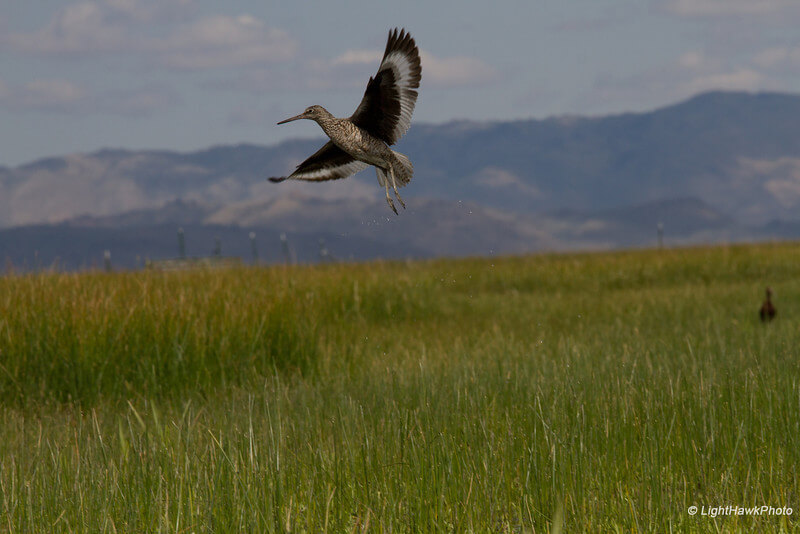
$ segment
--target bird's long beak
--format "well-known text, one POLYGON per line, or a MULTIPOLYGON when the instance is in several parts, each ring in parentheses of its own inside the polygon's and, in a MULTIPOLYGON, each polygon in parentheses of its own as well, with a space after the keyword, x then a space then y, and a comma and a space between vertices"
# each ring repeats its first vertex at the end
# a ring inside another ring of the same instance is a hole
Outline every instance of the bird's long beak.
POLYGON ((279 125, 297 120, 306 118, 306 113, 302 113, 300 114, 292 117, 281 121, 277 123, 279 125))

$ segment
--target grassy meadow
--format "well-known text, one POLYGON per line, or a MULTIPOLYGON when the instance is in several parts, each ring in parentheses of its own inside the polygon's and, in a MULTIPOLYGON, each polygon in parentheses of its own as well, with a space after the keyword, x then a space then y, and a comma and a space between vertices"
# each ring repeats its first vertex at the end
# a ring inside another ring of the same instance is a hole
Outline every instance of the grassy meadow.
POLYGON ((6 274, 0 282, 0 531, 28 532, 800 532, 800 244, 787 244, 522 257, 159 272, 6 274), (711 516, 686 512, 690 506, 792 506, 790 516, 711 516), (767 326, 757 320, 765 286, 772 286, 779 317, 767 326))

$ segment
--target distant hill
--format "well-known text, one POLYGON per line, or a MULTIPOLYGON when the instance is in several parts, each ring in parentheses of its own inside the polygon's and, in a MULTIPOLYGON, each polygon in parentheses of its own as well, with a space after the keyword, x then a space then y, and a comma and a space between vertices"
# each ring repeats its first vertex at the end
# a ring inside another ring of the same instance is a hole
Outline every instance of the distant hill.
POLYGON ((397 148, 411 156, 416 178, 402 192, 410 208, 395 218, 386 205, 371 169, 344 181, 320 184, 266 183, 265 177, 287 172, 321 145, 323 139, 290 141, 272 146, 240 145, 215 147, 196 152, 107 150, 47 158, 14 168, 0 167, 0 236, 0 255, 15 261, 28 261, 29 250, 38 250, 40 259, 58 243, 70 242, 88 258, 97 257, 97 251, 81 248, 77 243, 103 241, 105 248, 124 249, 139 257, 169 254, 177 225, 191 226, 198 237, 229 229, 238 235, 252 228, 273 236, 285 232, 303 236, 313 250, 319 236, 325 235, 353 258, 485 254, 559 249, 640 246, 655 243, 655 225, 662 221, 668 242, 707 242, 731 239, 800 238, 800 95, 712 92, 650 112, 597 117, 562 117, 504 122, 456 122, 440 125, 415 124, 397 148), (163 250, 155 235, 166 234, 163 250))
POLYGON ((593 250, 656 245, 656 224, 663 224, 666 245, 800 237, 800 224, 776 220, 762 227, 742 227, 696 198, 677 199, 615 209, 587 211, 563 210, 548 214, 534 215, 505 212, 469 203, 420 198, 401 216, 387 215, 384 200, 326 200, 295 195, 289 198, 243 202, 214 210, 191 203, 175 202, 158 209, 139 210, 115 216, 93 217, 84 216, 61 224, 23 226, 0 230, 0 251, 12 267, 25 270, 54 265, 67 269, 101 268, 104 250, 111 250, 114 268, 139 268, 148 261, 175 258, 178 254, 177 228, 184 229, 186 255, 190 257, 209 257, 219 239, 224 257, 238 257, 247 262, 254 261, 249 233, 254 232, 259 261, 276 262, 288 261, 279 235, 284 233, 291 248, 291 261, 310 262, 340 260, 427 258, 441 256, 492 256, 538 251, 593 250), (295 216, 296 211, 310 209, 312 214, 295 216), (323 248, 329 252, 325 259, 320 254, 323 248))

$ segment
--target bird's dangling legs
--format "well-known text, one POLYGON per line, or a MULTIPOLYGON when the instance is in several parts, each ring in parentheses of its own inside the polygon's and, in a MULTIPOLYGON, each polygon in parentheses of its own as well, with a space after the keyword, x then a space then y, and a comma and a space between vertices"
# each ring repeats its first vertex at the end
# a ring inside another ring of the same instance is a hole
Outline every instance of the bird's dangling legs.
POLYGON ((384 180, 384 184, 386 193, 386 198, 387 202, 396 215, 398 214, 398 213, 397 209, 396 209, 392 199, 390 196, 388 180, 384 180))
MULTIPOLYGON (((393 166, 389 165, 389 173, 391 180, 393 189, 395 193, 396 197, 404 209, 406 208, 405 204, 400 195, 397 186, 393 166)), ((387 189, 387 195, 388 193, 388 187, 387 189)))

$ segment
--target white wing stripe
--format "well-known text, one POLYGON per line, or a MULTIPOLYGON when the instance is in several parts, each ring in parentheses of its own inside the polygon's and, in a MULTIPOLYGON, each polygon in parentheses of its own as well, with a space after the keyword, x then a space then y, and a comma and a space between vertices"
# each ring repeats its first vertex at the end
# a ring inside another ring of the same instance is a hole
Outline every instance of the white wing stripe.
POLYGON ((412 63, 407 54, 401 51, 393 51, 386 56, 381 64, 380 69, 388 68, 392 70, 394 75, 396 85, 399 93, 401 113, 394 131, 394 135, 399 138, 408 131, 415 105, 417 95, 413 91, 419 85, 414 83, 412 76, 412 63))
POLYGON ((319 169, 313 171, 297 172, 291 174, 288 178, 304 180, 319 180, 328 177, 344 178, 356 173, 366 168, 369 164, 356 160, 347 164, 319 169))
POLYGON ((411 88, 412 79, 411 78, 411 63, 406 53, 395 51, 389 54, 384 60, 381 65, 381 68, 390 67, 394 70, 396 77, 396 82, 398 86, 406 88, 411 88))

